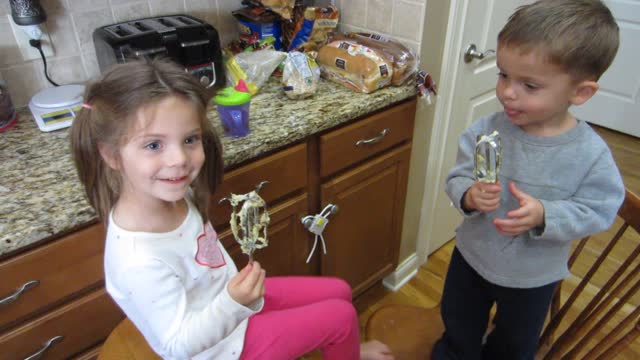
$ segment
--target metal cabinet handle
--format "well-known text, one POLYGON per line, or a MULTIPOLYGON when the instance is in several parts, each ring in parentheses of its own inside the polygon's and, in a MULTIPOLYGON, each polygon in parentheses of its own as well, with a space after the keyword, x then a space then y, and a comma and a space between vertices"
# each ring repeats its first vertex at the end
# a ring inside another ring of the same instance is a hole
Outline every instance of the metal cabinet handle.
MULTIPOLYGON (((265 181, 262 181, 256 186, 255 191, 258 192, 266 185, 270 183, 271 182, 267 180, 263 180, 265 181)), ((218 204, 221 204, 226 201, 230 201, 230 198, 228 197, 224 197, 226 198, 221 198, 218 202, 218 204)))
POLYGON ((360 140, 355 143, 356 146, 359 146, 372 144, 376 143, 380 141, 389 133, 389 129, 385 127, 385 129, 381 131, 379 135, 373 138, 369 139, 360 140))
POLYGON ((62 340, 64 336, 55 336, 47 341, 44 345, 44 347, 32 355, 31 355, 24 359, 25 360, 35 360, 40 359, 43 355, 53 344, 62 340))
POLYGON ((256 192, 260 192, 261 189, 266 185, 270 183, 268 180, 263 180, 265 181, 262 181, 257 185, 255 190, 256 192))
POLYGON ((474 60, 472 59, 477 59, 481 60, 490 55, 495 54, 495 50, 487 50, 483 52, 478 51, 476 45, 472 43, 468 45, 465 51, 464 56, 464 63, 468 63, 474 60))
POLYGON ((33 281, 29 281, 18 288, 16 290, 13 294, 1 300, 0 301, 0 306, 8 305, 8 304, 12 303, 18 299, 25 291, 38 285, 39 284, 39 280, 31 280, 33 281))

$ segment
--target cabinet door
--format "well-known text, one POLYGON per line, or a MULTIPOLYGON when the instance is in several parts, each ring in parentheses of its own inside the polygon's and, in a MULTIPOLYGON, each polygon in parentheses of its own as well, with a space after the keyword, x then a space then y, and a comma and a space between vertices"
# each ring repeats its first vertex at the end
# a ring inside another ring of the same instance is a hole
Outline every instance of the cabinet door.
POLYGON ((322 275, 335 276, 345 279, 353 288, 354 297, 391 272, 397 266, 404 206, 411 144, 405 144, 323 184, 321 197, 323 207, 330 203, 338 206, 338 212, 329 217, 329 222, 323 233, 327 246, 327 254, 321 256, 322 275))
MULTIPOLYGON (((310 240, 307 232, 300 220, 307 214, 307 195, 303 194, 285 201, 269 209, 271 219, 268 229, 268 235, 269 245, 265 248, 254 251, 254 257, 267 270, 267 276, 300 275, 312 275, 312 265, 305 263, 310 247, 310 240)), ((230 230, 226 230, 219 236, 239 270, 247 264, 248 256, 242 253, 239 246, 235 241, 230 230)))

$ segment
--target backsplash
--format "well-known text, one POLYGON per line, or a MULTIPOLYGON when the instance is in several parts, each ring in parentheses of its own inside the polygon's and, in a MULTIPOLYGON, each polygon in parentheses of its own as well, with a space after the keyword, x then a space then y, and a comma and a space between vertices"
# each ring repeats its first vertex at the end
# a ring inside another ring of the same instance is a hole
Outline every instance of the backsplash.
MULTIPOLYGON (((242 7, 241 0, 59 0, 40 0, 47 14, 46 28, 52 43, 54 55, 47 58, 49 77, 59 84, 82 83, 98 75, 99 71, 92 39, 93 30, 97 27, 123 21, 152 16, 185 13, 206 21, 218 29, 223 45, 237 37, 235 20, 230 12, 242 7)), ((339 0, 335 2, 341 11, 340 27, 342 31, 366 31, 379 33, 399 40, 419 54, 426 0, 339 0)), ((44 76, 42 59, 24 61, 11 26, 12 21, 8 1, 0 0, 0 80, 7 82, 14 104, 18 107, 26 106, 32 96, 40 90, 51 86, 44 76)))

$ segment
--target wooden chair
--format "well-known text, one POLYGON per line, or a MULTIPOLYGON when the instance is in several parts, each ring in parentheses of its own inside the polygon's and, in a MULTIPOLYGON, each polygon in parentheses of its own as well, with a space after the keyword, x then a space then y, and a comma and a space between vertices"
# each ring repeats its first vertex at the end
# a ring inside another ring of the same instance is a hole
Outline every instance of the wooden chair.
MULTIPOLYGON (((625 200, 618 212, 618 219, 612 228, 623 223, 610 240, 601 240, 604 235, 608 236, 611 231, 593 236, 591 248, 601 246, 603 251, 594 255, 592 251, 584 251, 587 238, 580 240, 572 252, 568 265, 574 274, 559 285, 552 301, 549 319, 542 334, 537 359, 613 359, 628 347, 640 334, 640 299, 634 297, 640 288, 640 202, 638 196, 627 190, 625 200), (602 270, 614 275, 603 280, 602 270), (568 293, 568 299, 561 300, 568 293), (627 231, 630 227, 636 231, 627 231)), ((365 336, 367 340, 377 339, 389 345, 398 359, 429 359, 432 346, 444 331, 439 307, 430 308, 389 304, 377 309, 369 318, 365 327, 365 336)))
POLYGON ((161 358, 151 349, 142 335, 131 321, 126 317, 111 333, 103 345, 98 360, 161 360, 161 358))
POLYGON ((552 301, 549 320, 541 336, 538 357, 542 359, 614 359, 640 335, 640 301, 636 295, 640 287, 640 207, 640 197, 627 190, 625 200, 618 212, 621 224, 615 232, 616 224, 610 229, 616 233, 610 239, 599 244, 597 236, 580 240, 570 257, 569 266, 574 274, 580 274, 580 277, 572 277, 563 281, 558 287, 552 301), (602 249, 599 254, 590 253, 584 249, 587 240, 602 249))
MULTIPOLYGON (((97 360, 162 360, 149 346, 143 336, 129 319, 127 318, 120 322, 112 332, 104 343, 97 360)), ((303 356, 300 360, 317 360, 322 359, 320 352, 316 351, 303 356)))
POLYGON ((365 328, 365 340, 378 340, 389 346, 397 360, 430 359, 432 347, 442 334, 445 328, 440 315, 440 307, 427 308, 407 305, 387 304, 376 310, 368 319, 365 328))

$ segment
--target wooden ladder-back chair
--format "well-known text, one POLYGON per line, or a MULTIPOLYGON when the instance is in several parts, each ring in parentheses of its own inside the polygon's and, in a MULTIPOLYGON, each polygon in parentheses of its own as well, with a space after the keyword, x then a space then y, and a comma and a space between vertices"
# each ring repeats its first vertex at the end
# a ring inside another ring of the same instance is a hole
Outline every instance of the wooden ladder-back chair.
MULTIPOLYGON (((577 261, 579 256, 590 257, 584 246, 589 238, 580 240, 570 256, 569 267, 574 272, 585 272, 581 279, 574 275, 560 284, 554 295, 548 321, 541 338, 537 359, 611 359, 620 353, 640 335, 640 301, 633 298, 640 288, 640 204, 638 196, 627 190, 624 202, 618 212, 618 219, 612 228, 622 221, 621 226, 610 240, 601 240, 606 233, 599 234, 590 240, 598 243, 588 248, 604 243, 602 252, 595 255, 596 261, 577 261), (600 269, 614 274, 602 284, 598 284, 596 275, 600 269), (562 301, 568 290, 572 290, 567 299, 562 301), (619 320, 623 311, 626 316, 619 320)), ((428 308, 394 304, 379 307, 368 319, 365 329, 366 340, 379 340, 389 345, 398 359, 429 359, 432 347, 445 329, 440 316, 440 307, 428 308)))
POLYGON ((596 235, 580 240, 570 256, 569 266, 574 275, 560 283, 553 298, 548 322, 541 336, 538 359, 608 359, 619 358, 620 353, 640 335, 640 298, 636 295, 640 289, 640 202, 638 196, 627 190, 624 202, 618 212, 619 221, 611 227, 610 232, 615 232, 611 238, 602 244, 599 254, 588 254, 585 248, 587 241, 599 243, 605 233, 596 235), (580 270, 578 258, 588 258, 580 263, 591 265, 580 270), (620 227, 615 225, 621 221, 620 227))

